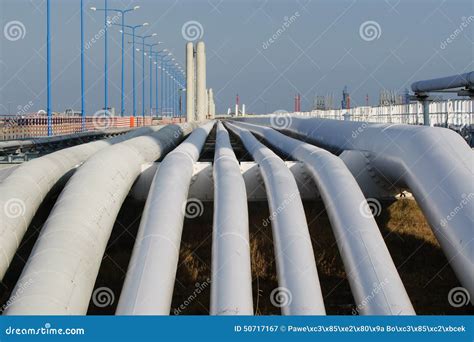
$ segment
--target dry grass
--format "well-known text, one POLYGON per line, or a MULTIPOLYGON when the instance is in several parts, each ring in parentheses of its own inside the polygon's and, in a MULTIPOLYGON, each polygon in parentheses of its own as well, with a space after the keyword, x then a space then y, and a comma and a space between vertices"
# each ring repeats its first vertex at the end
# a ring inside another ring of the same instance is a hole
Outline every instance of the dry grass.
MULTIPOLYGON (((391 203, 384 203, 382 213, 377 219, 380 229, 417 313, 422 314, 472 314, 472 307, 452 308, 447 299, 449 290, 460 285, 417 205, 413 200, 404 199, 391 203)), ((210 285, 203 286, 211 276, 212 220, 213 203, 206 203, 201 217, 185 221, 179 261, 173 298, 171 314, 180 309, 179 314, 209 314, 210 285), (197 297, 195 291, 200 285, 202 290, 197 297), (180 306, 188 301, 184 309, 180 306)), ((354 302, 346 277, 344 269, 324 207, 321 202, 305 202, 304 204, 325 303, 328 314, 351 314, 354 302)), ((115 297, 113 305, 103 308, 95 307, 91 302, 88 314, 113 314, 120 294, 139 223, 143 205, 128 199, 121 210, 104 257, 95 287, 106 286, 113 290, 115 297)), ((278 286, 274 256, 271 227, 264 227, 263 222, 269 215, 267 203, 263 202, 249 203, 251 252, 253 283, 254 309, 256 314, 265 315, 280 314, 280 310, 270 303, 270 292, 278 286)), ((23 261, 27 259, 37 234, 35 230, 30 229, 20 250, 4 280, 1 294, 2 302, 6 301, 21 272, 23 261)), ((53 197, 42 211, 44 215, 39 214, 34 221, 35 228, 40 228, 55 201, 53 197)))

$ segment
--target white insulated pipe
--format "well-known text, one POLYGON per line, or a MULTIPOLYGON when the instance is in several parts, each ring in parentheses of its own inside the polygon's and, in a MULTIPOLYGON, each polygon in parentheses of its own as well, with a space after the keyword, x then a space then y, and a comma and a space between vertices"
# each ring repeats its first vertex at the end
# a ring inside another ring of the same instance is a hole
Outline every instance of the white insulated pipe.
POLYGON ((195 129, 185 141, 165 157, 154 177, 143 213, 138 233, 117 308, 116 313, 120 315, 169 315, 177 268, 184 219, 187 202, 188 192, 193 172, 194 164, 198 159, 207 137, 215 122, 209 122, 195 129))
MULTIPOLYGON (((474 256, 473 238, 474 206, 474 153, 460 135, 448 129, 435 127, 427 127, 393 124, 378 124, 311 118, 303 118, 291 116, 284 130, 298 136, 303 136, 305 140, 336 151, 351 150, 365 151, 370 161, 370 166, 388 182, 401 187, 409 187, 431 227, 457 277, 470 294, 472 304, 474 301, 474 256)), ((256 118, 245 118, 244 121, 258 124, 271 125, 273 121, 271 116, 256 118)))
POLYGON ((281 293, 288 299, 282 303, 281 311, 285 315, 325 315, 325 309, 318 276, 313 249, 303 206, 295 179, 282 160, 273 152, 262 144, 247 130, 238 127, 229 123, 225 123, 228 128, 238 135, 247 150, 259 165, 264 182, 268 198, 275 251, 278 281, 281 293))
POLYGON ((60 150, 24 163, 14 169, 8 176, 1 180, 0 185, 0 278, 2 280, 31 221, 44 199, 54 186, 64 177, 70 176, 70 172, 91 156, 106 147, 134 137, 154 132, 155 128, 146 127, 134 130, 128 133, 105 140, 96 141, 60 150))
POLYGON ((340 158, 323 149, 286 136, 270 128, 246 123, 237 123, 238 126, 245 128, 263 138, 275 148, 297 160, 303 162, 314 180, 325 205, 334 233, 356 304, 358 313, 365 315, 414 315, 415 312, 374 218, 365 212, 370 210, 367 202, 354 177, 340 158))
POLYGON ((195 121, 195 71, 194 62, 195 64, 194 57, 194 45, 191 41, 186 44, 186 108, 187 122, 189 123, 195 121))
POLYGON ((206 76, 206 62, 205 45, 203 41, 198 41, 196 48, 196 97, 197 95, 196 104, 196 121, 205 121, 207 113, 206 108, 207 99, 206 76))
POLYGON ((154 161, 174 147, 183 138, 183 129, 177 125, 169 125, 151 135, 134 138, 104 149, 96 153, 83 164, 70 179, 57 201, 42 230, 12 294, 14 294, 11 304, 4 313, 8 315, 82 315, 86 313, 105 249, 117 215, 123 202, 135 180, 141 171, 141 166, 145 163, 154 161), (35 285, 25 288, 20 285, 26 281, 35 285))
POLYGON ((244 181, 240 170, 240 166, 232 149, 228 133, 222 124, 218 122, 217 127, 213 174, 214 182, 214 206, 212 256, 211 299, 210 315, 253 315, 252 282, 249 237, 249 225, 246 190, 244 181))

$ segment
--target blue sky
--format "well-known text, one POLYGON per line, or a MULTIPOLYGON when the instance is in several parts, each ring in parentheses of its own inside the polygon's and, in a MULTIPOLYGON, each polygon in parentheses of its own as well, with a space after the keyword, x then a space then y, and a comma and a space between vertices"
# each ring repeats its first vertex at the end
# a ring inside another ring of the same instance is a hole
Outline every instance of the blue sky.
MULTIPOLYGON (((202 39, 206 42, 208 83, 214 90, 218 112, 224 112, 233 104, 237 92, 250 113, 267 113, 283 109, 292 110, 294 93, 302 93, 302 110, 310 108, 316 93, 322 95, 333 92, 336 106, 340 103, 342 88, 347 85, 351 94, 352 105, 364 105, 367 93, 372 104, 377 103, 379 91, 383 88, 400 91, 416 80, 466 72, 474 69, 474 2, 469 0, 291 0, 258 1, 254 0, 122 0, 109 0, 109 7, 122 8, 139 5, 140 9, 128 15, 127 21, 130 25, 149 21, 150 26, 140 33, 156 33, 163 46, 173 51, 179 63, 183 64, 185 42, 182 33, 182 26, 189 21, 198 21, 203 28, 202 39), (375 28, 375 37, 360 29, 365 24, 375 28)), ((0 113, 16 112, 26 106, 33 111, 45 108, 46 97, 45 0, 0 0, 0 15, 2 30, 0 50, 0 113), (20 39, 7 39, 4 27, 12 21, 19 21, 25 26, 20 39)), ((53 87, 52 94, 53 110, 62 111, 70 106, 80 110, 79 0, 52 0, 53 57, 53 87)), ((103 38, 86 51, 86 112, 93 113, 103 105, 103 38)), ((120 105, 120 34, 114 26, 109 35, 110 92, 108 101, 118 110, 120 105)), ((103 27, 103 14, 87 11, 85 18, 86 23, 85 40, 89 41, 103 27)), ((131 48, 127 45, 126 66, 126 112, 131 113, 131 48)), ((85 0, 86 7, 103 7, 104 0, 85 0)), ((137 73, 141 76, 141 62, 137 62, 137 73)), ((137 101, 141 103, 141 87, 137 101)))

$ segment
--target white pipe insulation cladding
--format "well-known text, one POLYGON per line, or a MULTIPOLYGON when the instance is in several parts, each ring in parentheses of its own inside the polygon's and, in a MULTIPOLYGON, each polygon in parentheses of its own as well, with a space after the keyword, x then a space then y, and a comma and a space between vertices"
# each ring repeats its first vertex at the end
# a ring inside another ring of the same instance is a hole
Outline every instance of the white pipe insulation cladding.
POLYGON ((288 298, 281 303, 282 315, 325 315, 325 309, 318 276, 313 249, 303 206, 295 179, 283 161, 272 151, 259 142, 249 131, 226 122, 226 126, 240 138, 246 149, 260 166, 260 171, 265 184, 269 205, 272 230, 279 288, 278 296, 288 298))
POLYGON ((356 304, 358 313, 366 315, 411 315, 415 314, 413 307, 373 216, 365 213, 369 206, 355 179, 341 159, 327 151, 284 135, 270 128, 246 123, 235 123, 240 127, 244 128, 265 139, 270 145, 297 160, 302 161, 315 181, 327 211, 356 304))
POLYGON ((211 307, 210 311, 211 315, 253 315, 252 282, 249 237, 249 224, 246 187, 240 170, 240 166, 232 149, 228 133, 220 121, 217 126, 213 173, 214 183, 214 205, 212 250, 211 307))
POLYGON ((32 219, 46 196, 59 181, 69 177, 71 172, 88 158, 99 151, 114 144, 139 136, 153 133, 161 127, 151 128, 147 127, 134 130, 123 135, 104 140, 96 141, 60 150, 24 163, 15 168, 11 173, 0 181, 0 208, 5 209, 0 211, 0 280, 4 276, 17 249, 32 219))
POLYGON ((176 146, 183 138, 183 129, 177 125, 169 125, 148 136, 141 136, 106 148, 94 154, 73 175, 60 195, 43 228, 12 294, 11 304, 3 313, 10 315, 82 315, 86 313, 105 249, 118 213, 133 183, 141 171, 141 165, 156 160, 176 146), (25 282, 35 284, 27 288, 20 285, 25 282))
POLYGON ((193 173, 194 164, 198 159, 208 135, 214 125, 214 120, 195 129, 185 141, 165 157, 154 177, 145 206, 139 228, 116 313, 122 315, 169 315, 177 268, 184 219, 188 205, 196 205, 196 203, 187 203, 189 187, 193 173))
MULTIPOLYGON (((282 129, 290 134, 303 137, 307 141, 334 151, 355 150, 364 151, 372 168, 377 171, 381 178, 397 186, 409 188, 424 214, 462 286, 470 292, 471 303, 474 303, 474 248, 473 234, 474 230, 474 153, 460 135, 446 128, 414 126, 397 124, 377 124, 291 116, 285 118, 286 123, 282 129)), ((246 122, 268 125, 275 124, 275 116, 257 118, 242 118, 246 122)))

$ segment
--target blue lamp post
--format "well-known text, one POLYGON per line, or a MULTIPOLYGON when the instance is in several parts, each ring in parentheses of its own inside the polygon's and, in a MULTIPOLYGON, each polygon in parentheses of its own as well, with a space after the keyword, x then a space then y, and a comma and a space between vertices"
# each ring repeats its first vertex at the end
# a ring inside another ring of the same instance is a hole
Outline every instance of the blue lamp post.
MULTIPOLYGON (((144 36, 135 35, 134 31, 133 34, 125 33, 128 35, 133 35, 133 45, 135 45, 135 37, 138 38, 142 39, 142 50, 141 48, 142 56, 142 117, 145 118, 145 58, 144 58, 146 54, 145 49, 145 39, 153 37, 157 35, 156 33, 144 36)), ((139 49, 136 50, 140 51, 139 49)))
POLYGON ((153 94, 152 79, 153 79, 152 75, 153 55, 153 47, 162 44, 162 42, 157 42, 159 43, 151 44, 145 44, 149 49, 149 53, 148 51, 149 57, 149 81, 150 79, 149 88, 149 101, 150 107, 149 105, 150 111, 150 116, 152 116, 153 103, 152 98, 153 98, 153 94))
MULTIPOLYGON (((135 37, 136 37, 135 33, 136 29, 149 25, 146 21, 145 23, 138 25, 130 26, 132 25, 126 25, 124 24, 123 26, 132 30, 132 34, 126 33, 122 28, 121 33, 129 35, 131 35, 133 39, 132 40, 132 78, 133 88, 132 86, 133 92, 133 116, 136 117, 136 98, 135 77, 135 49, 136 51, 135 44, 135 37)), ((122 26, 123 25, 116 25, 118 26, 122 26)))
POLYGON ((81 131, 85 131, 85 101, 84 80, 84 20, 83 15, 84 9, 83 4, 83 0, 81 0, 80 3, 81 8, 80 15, 81 47, 81 131))
MULTIPOLYGON (((89 8, 94 11, 104 11, 106 14, 108 10, 109 11, 120 13, 121 17, 121 41, 122 39, 121 46, 121 116, 125 115, 124 114, 124 36, 125 18, 125 14, 132 11, 138 10, 141 6, 134 6, 133 8, 123 9, 108 9, 107 7, 100 9, 93 7, 89 8)), ((107 42, 107 27, 106 30, 106 35, 105 39, 107 42)), ((106 53, 107 55, 107 48, 106 53)))
POLYGON ((52 132, 51 101, 51 65, 50 67, 51 61, 51 45, 50 22, 50 0, 47 0, 47 132, 48 136, 52 136, 52 132))

